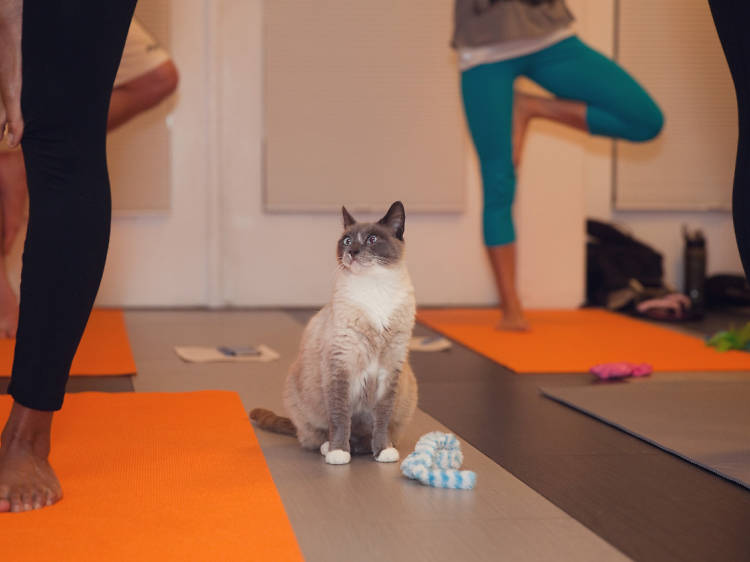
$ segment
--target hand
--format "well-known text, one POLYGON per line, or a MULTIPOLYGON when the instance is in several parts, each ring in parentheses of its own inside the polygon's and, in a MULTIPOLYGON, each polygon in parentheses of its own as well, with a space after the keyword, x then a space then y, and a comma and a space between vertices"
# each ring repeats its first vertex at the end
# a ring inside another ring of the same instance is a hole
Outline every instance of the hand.
POLYGON ((17 147, 23 137, 24 125, 21 109, 22 64, 21 55, 21 29, 23 0, 0 0, 0 140, 6 136, 10 147, 17 147))

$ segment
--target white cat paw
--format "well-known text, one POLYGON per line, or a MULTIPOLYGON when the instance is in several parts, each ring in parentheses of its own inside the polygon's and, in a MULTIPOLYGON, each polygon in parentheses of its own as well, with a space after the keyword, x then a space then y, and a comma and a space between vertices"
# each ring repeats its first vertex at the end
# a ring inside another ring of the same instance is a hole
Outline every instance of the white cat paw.
POLYGON ((397 449, 393 447, 388 447, 390 448, 383 449, 375 459, 378 462, 390 463, 398 461, 400 457, 399 453, 397 449))
POLYGON ((328 451, 325 455, 325 461, 327 464, 338 465, 348 464, 351 460, 351 456, 349 452, 342 450, 334 450, 332 451, 328 451))
POLYGON ((320 446, 320 453, 324 456, 326 456, 329 450, 329 442, 327 441, 320 446))

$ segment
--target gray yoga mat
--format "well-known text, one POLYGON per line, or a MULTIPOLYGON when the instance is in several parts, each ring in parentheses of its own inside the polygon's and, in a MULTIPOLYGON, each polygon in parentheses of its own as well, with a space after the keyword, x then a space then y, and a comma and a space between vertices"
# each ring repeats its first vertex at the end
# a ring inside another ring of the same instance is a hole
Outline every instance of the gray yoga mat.
POLYGON ((750 489, 750 380, 736 381, 702 381, 669 382, 639 381, 603 384, 581 387, 548 387, 540 389, 545 396, 596 418, 736 483, 750 489))

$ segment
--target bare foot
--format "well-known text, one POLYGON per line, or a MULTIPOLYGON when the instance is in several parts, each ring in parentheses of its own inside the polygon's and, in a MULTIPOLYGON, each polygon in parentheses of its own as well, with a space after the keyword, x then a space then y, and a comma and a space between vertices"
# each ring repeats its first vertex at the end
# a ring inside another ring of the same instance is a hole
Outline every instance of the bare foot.
POLYGON ((63 496, 61 486, 48 461, 52 413, 28 409, 15 402, 2 436, 2 444, 0 448, 0 512, 19 512, 37 509, 54 504, 63 496))
POLYGON ((0 153, 0 210, 2 221, 2 254, 9 254, 19 231, 25 220, 27 191, 25 168, 22 151, 0 153))
POLYGON ((516 92, 514 96, 513 115, 513 132, 512 137, 513 165, 517 168, 521 160, 526 132, 530 121, 536 114, 536 106, 538 102, 538 97, 527 94, 516 92))
POLYGON ((519 303, 513 306, 503 307, 503 312, 502 317, 496 329, 503 331, 524 332, 530 329, 529 323, 525 318, 523 311, 519 303))
POLYGON ((22 79, 21 40, 22 14, 22 0, 3 0, 0 4, 0 102, 0 141, 7 127, 8 144, 13 148, 20 143, 23 134, 24 124, 22 116, 20 102, 22 79))

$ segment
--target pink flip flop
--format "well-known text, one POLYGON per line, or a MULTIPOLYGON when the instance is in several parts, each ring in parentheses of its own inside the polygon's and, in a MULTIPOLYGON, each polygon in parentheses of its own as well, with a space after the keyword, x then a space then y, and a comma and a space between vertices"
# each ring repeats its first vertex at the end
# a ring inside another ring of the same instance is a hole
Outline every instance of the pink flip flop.
POLYGON ((652 366, 646 363, 636 364, 625 362, 613 362, 596 365, 590 369, 591 373, 601 380, 610 380, 621 379, 629 377, 640 377, 650 375, 653 371, 652 366))

